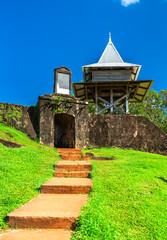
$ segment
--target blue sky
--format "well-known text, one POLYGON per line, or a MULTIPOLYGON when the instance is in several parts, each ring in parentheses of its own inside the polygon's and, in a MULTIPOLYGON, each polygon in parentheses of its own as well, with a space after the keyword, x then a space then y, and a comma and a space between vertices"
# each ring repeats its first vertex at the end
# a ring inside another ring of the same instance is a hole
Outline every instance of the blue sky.
POLYGON ((0 79, 1 83, 0 88, 0 102, 6 102, 27 105, 36 105, 38 96, 53 92, 54 68, 65 65, 72 70, 72 82, 78 82, 83 79, 81 66, 97 62, 108 42, 108 33, 111 32, 112 40, 117 49, 124 61, 143 65, 138 80, 155 79, 152 89, 159 91, 167 88, 167 1, 165 0, 87 0, 83 1, 75 0, 68 1, 64 0, 59 1, 55 0, 0 0, 0 79))

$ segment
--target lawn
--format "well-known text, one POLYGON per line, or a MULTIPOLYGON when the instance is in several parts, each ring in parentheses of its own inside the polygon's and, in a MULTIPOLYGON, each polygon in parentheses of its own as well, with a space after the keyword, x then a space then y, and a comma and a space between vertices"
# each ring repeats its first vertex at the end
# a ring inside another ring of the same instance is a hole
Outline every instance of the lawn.
MULTIPOLYGON (((78 239, 85 240, 126 239, 133 240, 152 239, 163 240, 167 239, 167 157, 154 154, 149 154, 137 151, 114 149, 104 149, 98 149, 86 150, 83 152, 93 152, 95 156, 108 157, 114 156, 116 160, 110 161, 101 161, 91 160, 93 167, 91 175, 94 186, 92 191, 89 196, 88 202, 83 209, 79 218, 75 232, 72 238, 74 240, 78 239)), ((0 143, 0 230, 2 231, 7 228, 5 218, 7 214, 38 195, 40 190, 40 186, 49 179, 51 179, 54 171, 53 165, 60 159, 56 149, 43 146, 31 140, 24 134, 12 128, 0 124, 0 138, 1 138, 25 145, 23 147, 14 149, 5 147, 0 143)))
POLYGON ((52 178, 54 170, 54 165, 59 159, 59 155, 55 149, 43 146, 31 140, 23 133, 18 131, 13 128, 5 126, 2 124, 0 124, 0 138, 3 139, 12 141, 24 145, 23 147, 14 149, 6 147, 0 144, 0 231, 3 231, 7 226, 5 219, 6 215, 10 212, 14 210, 38 195, 40 191, 40 187, 43 183, 52 178))
POLYGON ((107 149, 99 149, 87 150, 83 152, 91 152, 98 156, 110 157, 113 156, 117 159, 113 161, 101 161, 91 160, 93 166, 92 179, 94 185, 93 190, 90 194, 88 202, 83 208, 80 219, 78 221, 76 230, 72 239, 89 239, 87 240, 95 239, 95 240, 99 239, 103 240, 108 239, 128 239, 132 240, 152 239, 163 240, 167 239, 167 157, 159 155, 129 150, 111 149, 107 149))

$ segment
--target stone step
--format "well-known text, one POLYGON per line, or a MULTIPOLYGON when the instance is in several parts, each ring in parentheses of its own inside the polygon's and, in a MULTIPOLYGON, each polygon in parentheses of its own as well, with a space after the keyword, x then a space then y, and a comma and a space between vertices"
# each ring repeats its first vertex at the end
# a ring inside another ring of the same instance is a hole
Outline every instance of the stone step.
POLYGON ((79 154, 81 155, 77 154, 61 154, 61 160, 67 160, 74 161, 85 160, 85 161, 89 160, 89 157, 85 155, 79 154))
POLYGON ((81 152, 79 153, 80 152, 73 153, 75 152, 61 152, 60 155, 74 156, 81 156, 82 158, 83 154, 81 152))
POLYGON ((57 151, 60 153, 81 153, 81 150, 80 149, 76 149, 62 148, 57 148, 57 151))
POLYGON ((52 178, 51 180, 43 184, 41 188, 41 193, 44 194, 78 194, 78 193, 82 194, 89 193, 91 190, 93 186, 91 179, 87 178, 52 178))
POLYGON ((70 240, 72 233, 71 235, 71 231, 66 230, 52 229, 46 229, 48 230, 40 229, 36 230, 32 229, 28 230, 19 229, 15 230, 9 230, 5 232, 1 235, 0 234, 0 239, 3 240, 40 240, 70 240))
POLYGON ((73 178, 71 177, 78 178, 89 178, 90 176, 90 172, 88 171, 74 171, 76 172, 70 171, 72 172, 66 171, 57 171, 59 172, 55 172, 54 177, 64 177, 62 178, 67 177, 73 178))
POLYGON ((43 229, 41 228, 54 229, 66 229, 73 228, 74 223, 80 214, 81 208, 87 201, 89 195, 83 194, 40 194, 40 195, 18 209, 14 211, 7 215, 8 222, 10 226, 14 227, 23 228, 38 228, 43 229))
POLYGON ((89 160, 89 156, 85 155, 83 155, 82 158, 82 160, 89 160))
POLYGON ((61 154, 61 160, 67 160, 74 161, 78 161, 82 159, 82 155, 80 154, 74 154, 76 155, 68 154, 61 154))
POLYGON ((60 161, 55 165, 56 173, 58 170, 75 171, 90 171, 92 170, 92 166, 90 162, 88 161, 60 161))

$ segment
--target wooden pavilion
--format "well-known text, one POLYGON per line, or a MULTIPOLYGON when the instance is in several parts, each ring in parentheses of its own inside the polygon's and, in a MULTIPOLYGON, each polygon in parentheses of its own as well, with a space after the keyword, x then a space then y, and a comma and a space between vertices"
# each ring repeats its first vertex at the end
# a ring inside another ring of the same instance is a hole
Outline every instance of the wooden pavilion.
POLYGON ((74 83, 72 84, 75 96, 75 97, 79 98, 90 103, 95 103, 95 111, 97 114, 106 113, 108 109, 112 115, 114 112, 114 110, 119 111, 125 114, 129 114, 129 102, 143 102, 149 89, 150 89, 154 81, 155 80, 147 80, 137 81, 138 75, 142 65, 133 64, 124 62, 115 47, 111 40, 111 34, 109 34, 109 41, 98 63, 87 65, 82 67, 84 82, 82 83, 74 83))

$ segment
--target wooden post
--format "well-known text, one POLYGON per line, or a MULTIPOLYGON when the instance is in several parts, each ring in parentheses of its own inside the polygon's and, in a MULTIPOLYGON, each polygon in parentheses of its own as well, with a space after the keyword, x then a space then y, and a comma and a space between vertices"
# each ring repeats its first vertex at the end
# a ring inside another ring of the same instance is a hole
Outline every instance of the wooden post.
POLYGON ((129 104, 128 95, 126 98, 126 114, 130 113, 129 112, 129 104))
POLYGON ((97 115, 98 111, 98 102, 97 89, 97 84, 95 87, 95 112, 97 115))
MULTIPOLYGON (((114 103, 113 102, 113 91, 114 90, 110 89, 110 104, 114 103)), ((113 112, 113 105, 110 109, 110 114, 114 113, 113 112)))
MULTIPOLYGON (((129 96, 126 96, 125 103, 125 109, 127 115, 129 112, 129 96)), ((128 93, 128 84, 126 87, 126 93, 128 93)))
POLYGON ((127 93, 127 94, 118 99, 111 104, 110 104, 103 109, 98 112, 98 114, 102 114, 101 113, 115 105, 124 99, 131 94, 129 93, 127 93))

